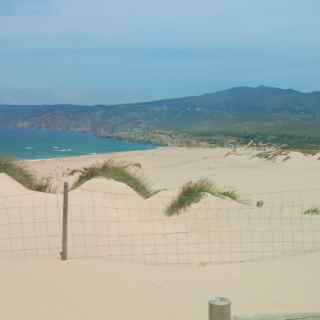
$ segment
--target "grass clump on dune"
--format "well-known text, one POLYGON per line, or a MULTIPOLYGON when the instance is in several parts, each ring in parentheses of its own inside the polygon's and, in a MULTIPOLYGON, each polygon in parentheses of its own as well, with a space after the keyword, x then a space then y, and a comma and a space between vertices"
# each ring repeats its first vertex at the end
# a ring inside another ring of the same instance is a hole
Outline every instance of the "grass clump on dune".
POLYGON ((306 215, 319 215, 320 217, 320 208, 318 207, 314 207, 310 208, 306 210, 305 210, 303 214, 306 215))
POLYGON ((239 196, 235 191, 231 190, 222 190, 216 187, 213 183, 206 179, 202 179, 196 182, 189 182, 184 185, 179 193, 175 199, 170 203, 166 209, 165 213, 169 216, 171 216, 175 214, 179 214, 195 203, 198 203, 206 194, 210 194, 216 197, 223 198, 227 198, 235 201, 239 201, 239 196))
POLYGON ((45 192, 50 192, 50 184, 48 179, 39 180, 30 172, 13 158, 0 158, 0 173, 4 173, 6 174, 27 188, 34 191, 45 192))
POLYGON ((135 164, 132 165, 124 163, 116 163, 111 160, 109 160, 100 165, 95 165, 88 167, 86 167, 81 170, 75 170, 70 173, 70 175, 74 175, 76 173, 81 173, 71 188, 74 189, 80 186, 86 182, 94 178, 102 177, 108 179, 114 180, 118 182, 124 183, 144 198, 149 198, 157 192, 152 191, 145 179, 145 178, 138 174, 136 171, 130 170, 130 167, 140 168, 135 164))
POLYGON ((274 161, 281 157, 283 157, 283 161, 286 161, 290 159, 289 152, 290 154, 289 150, 287 150, 280 148, 275 148, 275 149, 264 151, 257 153, 256 156, 258 158, 271 161, 274 161))

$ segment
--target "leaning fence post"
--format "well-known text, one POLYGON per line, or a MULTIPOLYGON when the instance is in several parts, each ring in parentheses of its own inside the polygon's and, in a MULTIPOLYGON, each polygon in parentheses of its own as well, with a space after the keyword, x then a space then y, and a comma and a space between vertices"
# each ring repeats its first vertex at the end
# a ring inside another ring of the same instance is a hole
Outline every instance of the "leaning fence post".
POLYGON ((231 302, 228 298, 220 297, 216 297, 210 300, 209 301, 209 320, 231 320, 231 302))
POLYGON ((69 190, 68 183, 66 182, 64 183, 63 198, 63 210, 62 229, 62 243, 61 260, 65 261, 66 260, 68 259, 68 194, 69 190))

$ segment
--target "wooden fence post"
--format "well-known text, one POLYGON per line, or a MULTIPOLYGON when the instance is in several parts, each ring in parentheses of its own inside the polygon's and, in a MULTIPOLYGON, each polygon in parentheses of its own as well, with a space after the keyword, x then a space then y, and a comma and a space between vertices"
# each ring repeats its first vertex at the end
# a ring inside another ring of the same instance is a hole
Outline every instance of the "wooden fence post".
POLYGON ((62 229, 62 243, 61 260, 64 261, 68 259, 68 197, 69 187, 67 182, 64 183, 63 200, 63 210, 62 229))
POLYGON ((231 302, 228 298, 220 297, 216 297, 211 300, 209 300, 209 320, 231 320, 231 302))

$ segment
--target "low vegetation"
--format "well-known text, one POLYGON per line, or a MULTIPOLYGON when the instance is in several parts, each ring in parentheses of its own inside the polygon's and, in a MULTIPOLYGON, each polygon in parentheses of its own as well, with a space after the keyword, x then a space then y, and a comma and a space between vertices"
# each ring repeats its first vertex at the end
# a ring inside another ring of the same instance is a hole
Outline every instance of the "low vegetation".
POLYGON ((86 167, 80 170, 75 170, 70 173, 71 176, 77 173, 80 173, 72 188, 73 189, 77 188, 86 182, 94 178, 102 177, 108 179, 114 180, 123 183, 127 185, 136 192, 144 198, 148 198, 157 193, 157 191, 153 191, 148 184, 143 176, 142 176, 136 171, 141 168, 140 164, 115 163, 114 161, 110 160, 99 165, 95 165, 88 167, 86 167), (136 170, 132 170, 135 168, 136 170))
POLYGON ((263 151, 256 154, 256 157, 262 159, 268 160, 270 161, 274 161, 281 157, 283 158, 283 161, 286 161, 290 159, 289 152, 290 151, 280 148, 273 148, 275 149, 267 150, 263 151))
POLYGON ((222 190, 215 186, 213 183, 206 179, 202 179, 196 182, 189 182, 184 185, 181 190, 177 196, 168 206, 165 211, 166 215, 171 216, 175 214, 179 214, 195 203, 198 203, 206 194, 210 194, 216 197, 223 198, 227 198, 235 201, 239 201, 239 197, 237 193, 233 190, 222 190))
POLYGON ((21 184, 25 187, 33 191, 48 192, 52 191, 49 179, 45 179, 39 180, 30 172, 22 165, 13 158, 0 158, 0 173, 4 173, 6 174, 21 184))
POLYGON ((310 208, 304 211, 304 215, 320 215, 320 208, 318 207, 313 207, 311 208, 310 208))

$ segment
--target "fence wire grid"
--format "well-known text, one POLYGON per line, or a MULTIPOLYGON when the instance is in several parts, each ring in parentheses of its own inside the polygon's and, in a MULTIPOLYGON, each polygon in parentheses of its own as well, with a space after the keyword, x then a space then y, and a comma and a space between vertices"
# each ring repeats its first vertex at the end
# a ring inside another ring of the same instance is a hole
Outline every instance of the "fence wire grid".
MULTIPOLYGON (((315 209, 320 208, 320 190, 292 191, 246 194, 241 196, 247 203, 241 203, 207 197, 180 214, 169 217, 165 215, 165 209, 172 199, 171 195, 159 194, 145 200, 134 193, 99 192, 81 188, 69 193, 68 212, 68 251, 69 259, 102 258, 118 262, 127 262, 149 264, 217 264, 260 260, 320 251, 320 216, 315 209), (262 207, 255 206, 258 201, 263 203, 262 207)), ((23 256, 60 256, 62 237, 62 218, 63 196, 31 192, 26 194, 4 197, 0 196, 0 257, 23 256)))

